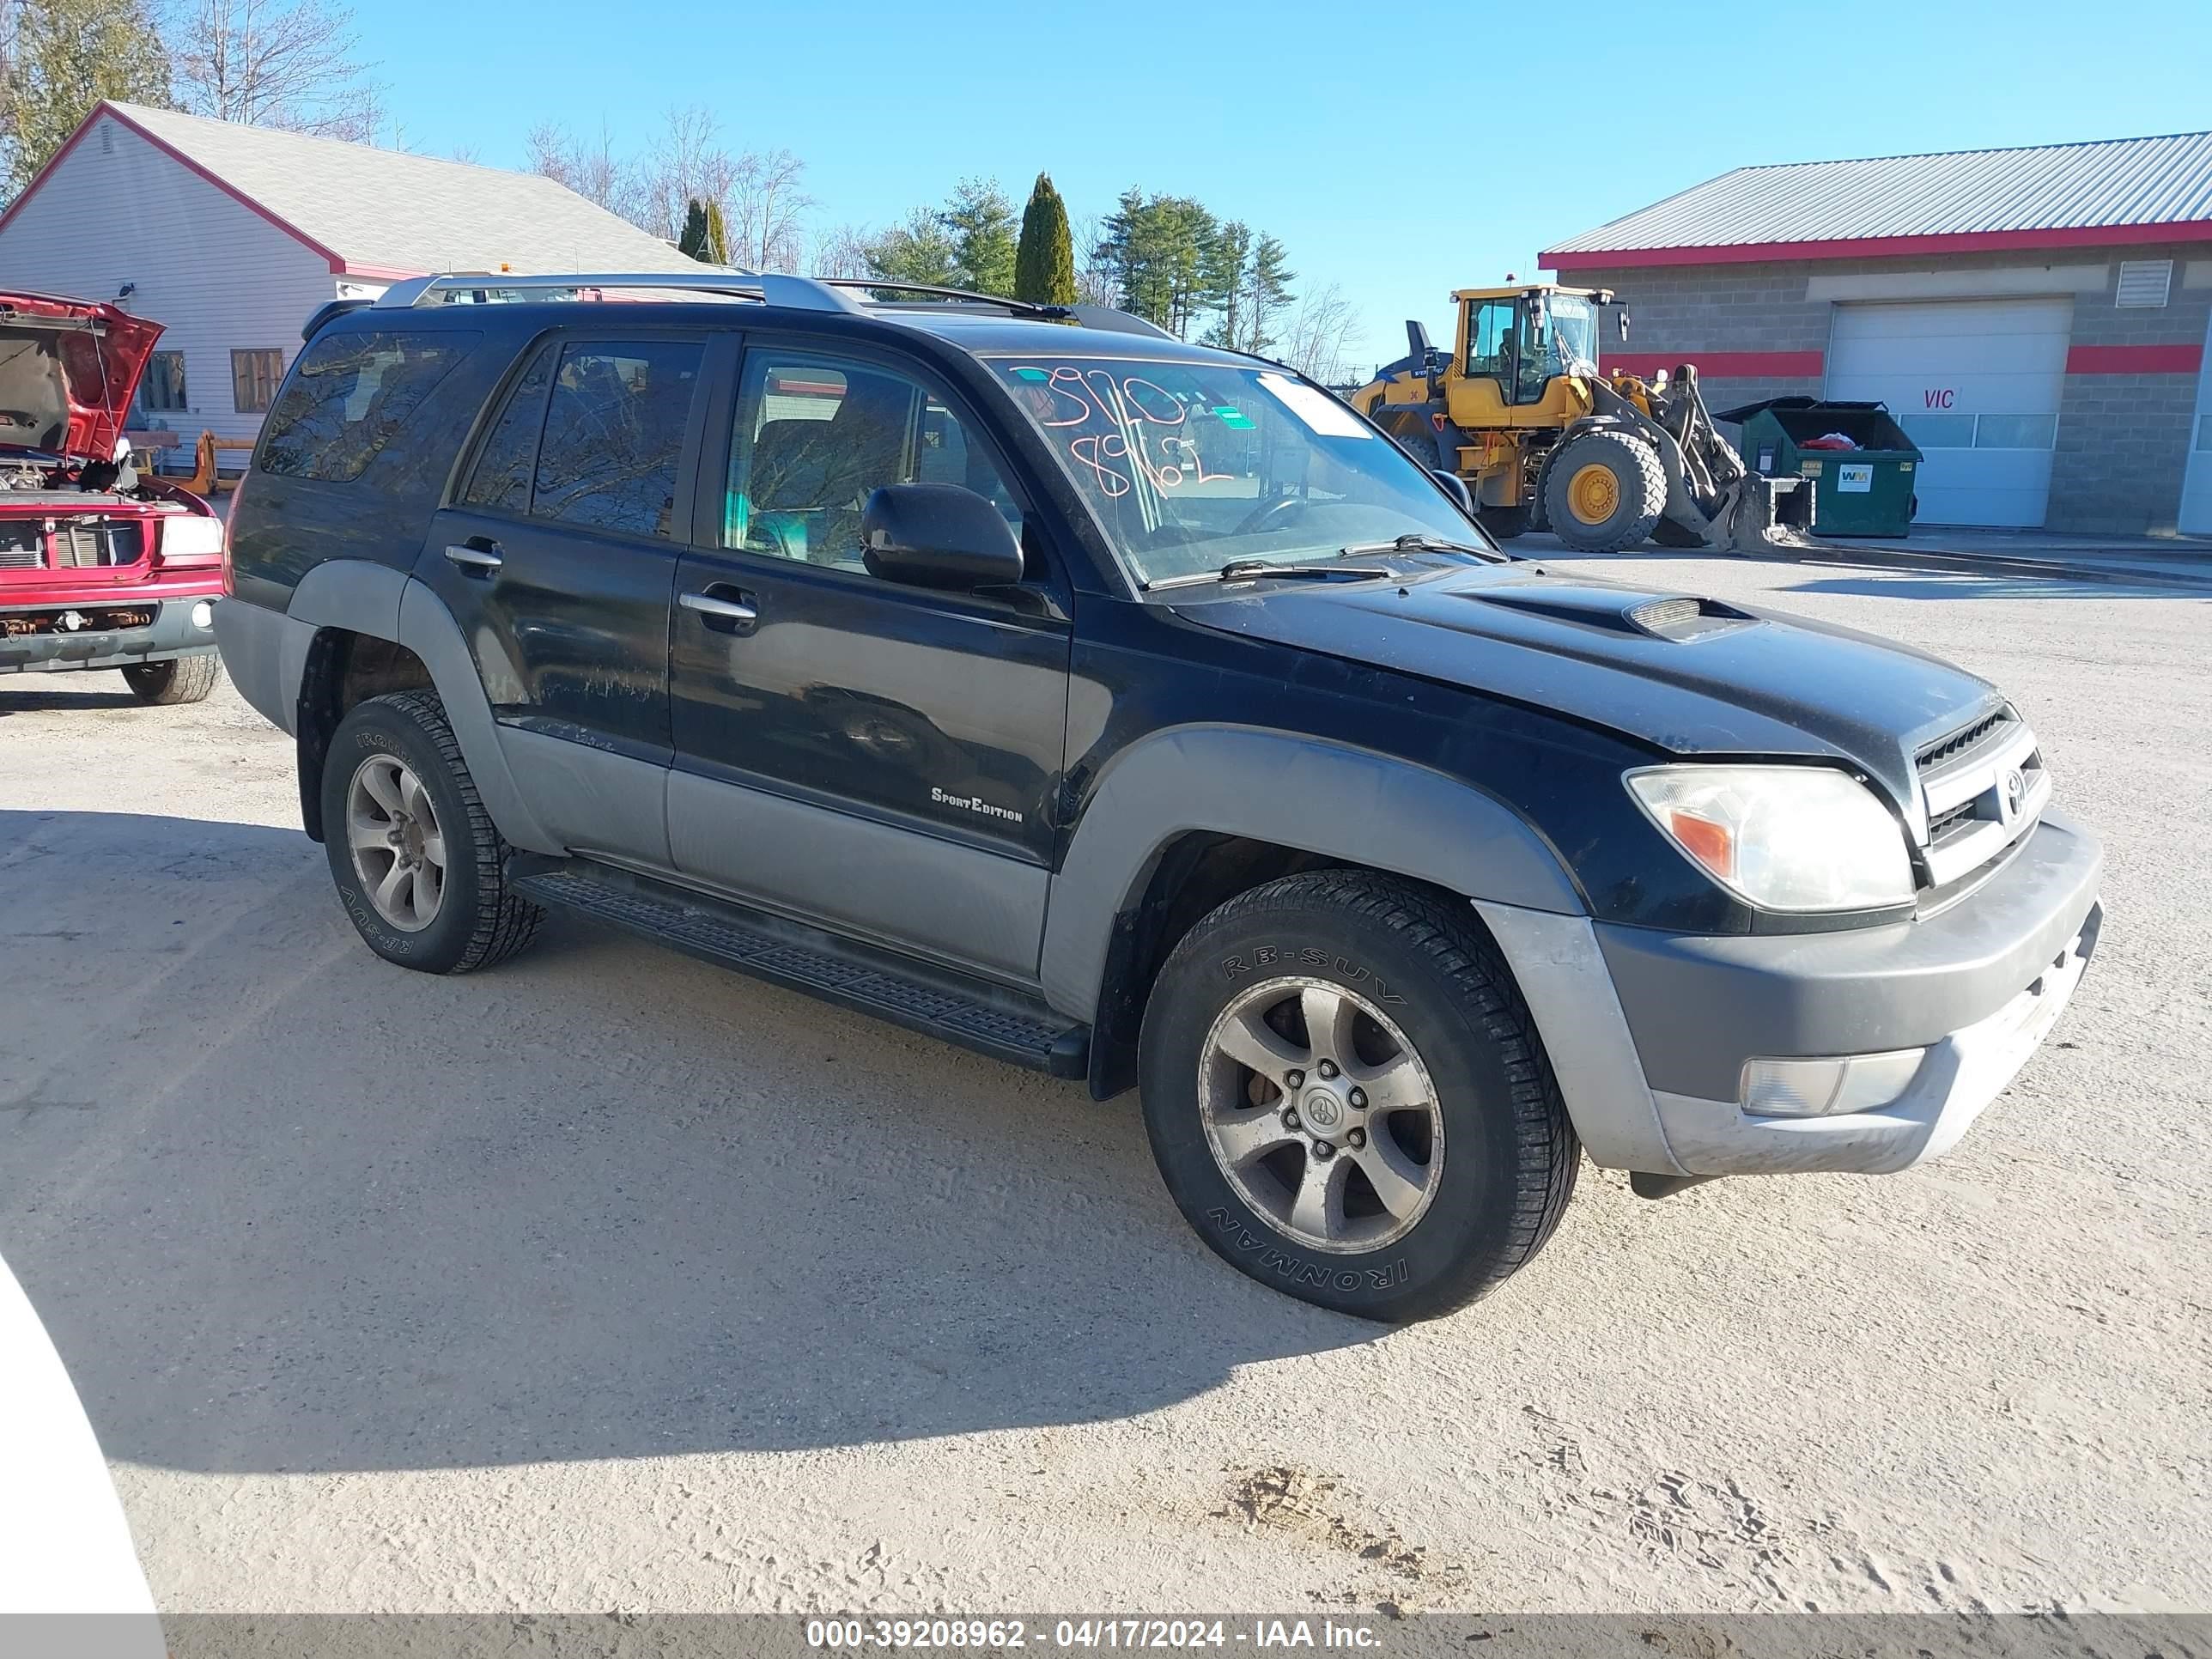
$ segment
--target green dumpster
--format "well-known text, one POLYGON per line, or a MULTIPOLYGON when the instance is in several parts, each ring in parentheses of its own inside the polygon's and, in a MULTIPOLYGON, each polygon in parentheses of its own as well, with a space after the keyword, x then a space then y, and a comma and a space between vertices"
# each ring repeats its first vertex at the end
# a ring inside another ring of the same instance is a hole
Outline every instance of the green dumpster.
POLYGON ((1923 457, 1880 402, 1825 402, 1797 395, 1776 398, 1721 412, 1717 420, 1741 425, 1740 452, 1751 469, 1771 477, 1797 477, 1808 481, 1814 492, 1814 529, 1819 536, 1904 537, 1915 514, 1917 468, 1923 457))

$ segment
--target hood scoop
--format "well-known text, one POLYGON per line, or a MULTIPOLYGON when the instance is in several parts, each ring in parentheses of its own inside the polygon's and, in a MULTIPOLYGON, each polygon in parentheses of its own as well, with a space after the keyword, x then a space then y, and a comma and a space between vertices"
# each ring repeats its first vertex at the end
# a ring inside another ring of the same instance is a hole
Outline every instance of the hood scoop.
POLYGON ((1756 623, 1759 619, 1721 601, 1693 596, 1653 595, 1613 586, 1578 586, 1553 582, 1541 586, 1504 587, 1465 593, 1468 599, 1566 623, 1603 629, 1613 633, 1684 641, 1756 623))

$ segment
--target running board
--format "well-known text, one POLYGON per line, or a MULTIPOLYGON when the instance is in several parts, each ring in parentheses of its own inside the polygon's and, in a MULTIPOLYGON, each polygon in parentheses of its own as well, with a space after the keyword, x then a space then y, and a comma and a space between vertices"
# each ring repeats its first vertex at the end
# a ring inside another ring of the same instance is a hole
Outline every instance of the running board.
POLYGON ((557 860, 517 854, 508 867, 511 887, 534 902, 632 932, 691 955, 1017 1065, 1073 1080, 1088 1075, 1089 1028, 1067 1022, 1031 997, 723 900, 586 860, 557 860))

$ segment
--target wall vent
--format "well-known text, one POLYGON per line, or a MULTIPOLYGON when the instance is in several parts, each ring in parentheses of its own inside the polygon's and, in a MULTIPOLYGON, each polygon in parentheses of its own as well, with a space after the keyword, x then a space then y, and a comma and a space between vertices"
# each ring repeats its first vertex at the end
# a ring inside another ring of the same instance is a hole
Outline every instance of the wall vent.
POLYGON ((2123 261, 2118 267, 2116 306, 2120 308, 2157 308, 2167 306, 2172 268, 2172 259, 2123 261))
POLYGON ((103 121, 100 128, 100 152, 104 155, 112 155, 115 152, 112 123, 103 121))

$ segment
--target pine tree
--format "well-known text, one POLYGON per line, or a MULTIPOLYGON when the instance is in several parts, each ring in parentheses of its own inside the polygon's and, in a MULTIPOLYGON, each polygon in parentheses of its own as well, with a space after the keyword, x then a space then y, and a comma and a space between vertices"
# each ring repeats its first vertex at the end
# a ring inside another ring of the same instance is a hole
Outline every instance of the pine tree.
POLYGON ((1024 214, 1016 257, 1013 297, 1033 303, 1061 306, 1075 304, 1077 294, 1073 244, 1066 204, 1047 173, 1039 173, 1024 214))
POLYGON ((704 252, 698 257, 714 265, 727 266, 731 262, 727 229, 721 204, 718 200, 706 203, 704 252))
POLYGON ((1279 240, 1261 234, 1255 240, 1243 276, 1243 324, 1245 337, 1235 343, 1243 350, 1263 354, 1277 343, 1278 337, 1270 330, 1294 298, 1291 286, 1297 276, 1286 267, 1286 251, 1279 240))
POLYGON ((955 285, 992 295, 1008 295, 1013 292, 1017 264, 1016 222, 1011 203, 994 180, 963 179, 939 217, 955 249, 955 285))
POLYGON ((678 242, 678 249, 680 253, 697 260, 708 261, 708 222, 706 205, 695 197, 687 202, 683 229, 678 242))
POLYGON ((1252 248, 1252 234, 1243 222, 1231 221, 1220 226, 1204 278, 1206 307, 1216 314, 1216 325, 1206 337, 1206 343, 1243 350, 1243 326, 1247 267, 1252 248))
POLYGON ((9 197, 21 191, 103 100, 110 99, 167 106, 172 102, 169 58, 144 0, 42 0, 42 3, 18 5, 14 56, 5 65, 6 81, 0 95, 9 197))
POLYGON ((927 209, 917 209, 901 224, 867 240, 861 251, 872 275, 887 280, 944 286, 956 285, 957 249, 945 232, 940 214, 927 209))
POLYGON ((1124 192, 1103 228, 1098 253, 1114 273, 1125 308, 1185 338, 1197 317, 1208 309, 1207 277, 1218 262, 1219 225, 1211 212, 1192 198, 1147 197, 1134 188, 1124 192))

